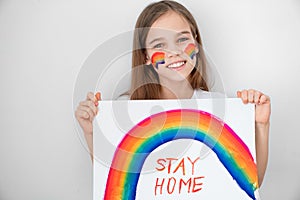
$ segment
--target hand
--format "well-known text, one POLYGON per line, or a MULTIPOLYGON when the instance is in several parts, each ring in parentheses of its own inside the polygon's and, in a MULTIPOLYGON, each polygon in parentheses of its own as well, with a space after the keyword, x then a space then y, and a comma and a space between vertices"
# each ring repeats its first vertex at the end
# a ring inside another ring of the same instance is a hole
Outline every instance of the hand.
POLYGON ((255 121, 257 125, 265 125, 269 123, 270 116, 271 112, 271 109, 270 98, 266 95, 256 90, 251 89, 247 90, 237 91, 237 97, 242 99, 243 103, 247 104, 248 103, 255 103, 255 121))
POLYGON ((95 96, 92 92, 89 92, 85 101, 80 102, 75 112, 76 119, 77 119, 82 129, 85 134, 92 134, 93 132, 93 120, 96 115, 97 115, 98 111, 98 101, 101 100, 101 95, 98 91, 95 96))

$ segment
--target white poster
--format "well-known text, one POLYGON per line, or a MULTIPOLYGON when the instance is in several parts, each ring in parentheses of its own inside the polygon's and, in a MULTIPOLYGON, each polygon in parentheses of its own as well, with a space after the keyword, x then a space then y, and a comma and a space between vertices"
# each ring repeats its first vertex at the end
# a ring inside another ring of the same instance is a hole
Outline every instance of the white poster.
POLYGON ((258 187, 255 152, 254 105, 244 105, 240 99, 200 99, 198 100, 156 100, 120 101, 101 101, 99 105, 99 112, 94 123, 94 200, 135 199, 149 200, 158 199, 179 199, 183 200, 200 199, 229 199, 233 200, 254 199, 258 191, 258 187))

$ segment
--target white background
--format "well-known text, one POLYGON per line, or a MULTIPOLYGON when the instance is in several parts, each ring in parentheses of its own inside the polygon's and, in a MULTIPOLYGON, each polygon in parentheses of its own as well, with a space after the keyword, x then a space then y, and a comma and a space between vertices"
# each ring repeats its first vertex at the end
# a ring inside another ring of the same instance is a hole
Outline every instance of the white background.
MULTIPOLYGON (((137 16, 150 1, 104 1, 32 0, 23 1, 11 0, 0 0, 0 89, 1 93, 0 116, 0 200, 39 199, 92 199, 92 165, 84 144, 78 135, 74 124, 73 91, 77 76, 83 63, 94 49, 108 39, 123 32, 132 30, 137 16)), ((261 191, 262 199, 290 199, 295 200, 300 198, 300 156, 298 123, 300 108, 299 104, 300 48, 300 0, 233 1, 211 0, 209 1, 185 1, 184 3, 194 15, 198 23, 206 49, 221 75, 227 96, 233 97, 236 90, 246 88, 255 88, 263 91, 272 97, 272 107, 269 165, 261 191)))

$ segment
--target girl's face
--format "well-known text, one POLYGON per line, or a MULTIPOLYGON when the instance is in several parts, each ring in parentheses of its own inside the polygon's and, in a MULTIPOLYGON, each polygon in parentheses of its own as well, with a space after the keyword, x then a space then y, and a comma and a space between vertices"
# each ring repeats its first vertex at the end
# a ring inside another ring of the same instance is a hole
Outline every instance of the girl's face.
POLYGON ((161 81, 165 80, 174 81, 178 81, 185 80, 194 68, 197 59, 195 55, 198 51, 197 45, 195 39, 194 39, 188 22, 181 16, 174 12, 170 11, 159 18, 154 22, 149 31, 148 35, 146 39, 147 57, 147 65, 152 64, 154 68, 158 74, 161 81))

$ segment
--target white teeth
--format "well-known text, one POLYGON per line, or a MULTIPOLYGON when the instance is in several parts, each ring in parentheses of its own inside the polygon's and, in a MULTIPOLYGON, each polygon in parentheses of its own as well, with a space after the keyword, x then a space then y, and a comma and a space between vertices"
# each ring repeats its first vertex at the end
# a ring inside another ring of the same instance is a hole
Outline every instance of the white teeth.
POLYGON ((171 64, 167 67, 170 68, 174 68, 179 67, 185 63, 183 62, 179 62, 171 64))

